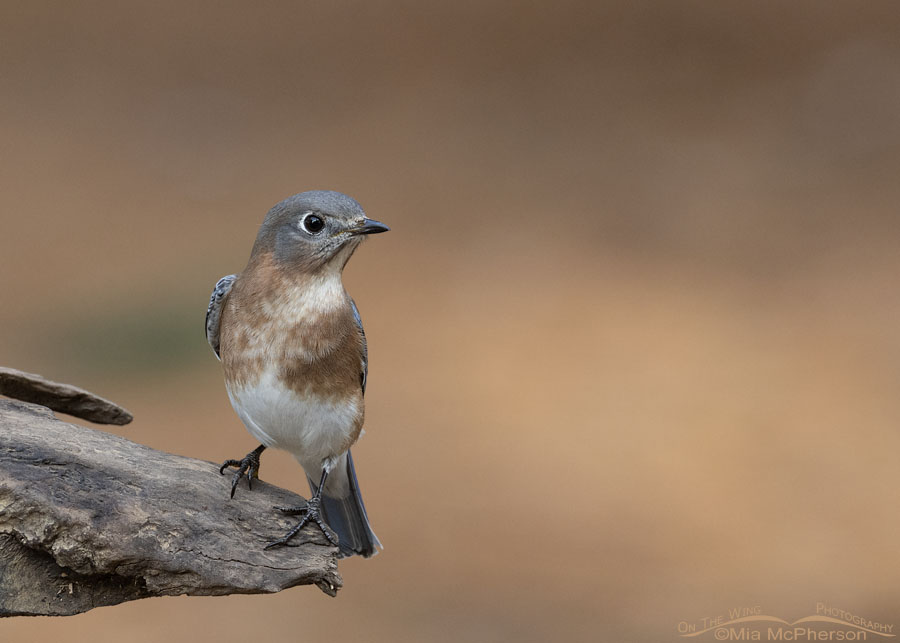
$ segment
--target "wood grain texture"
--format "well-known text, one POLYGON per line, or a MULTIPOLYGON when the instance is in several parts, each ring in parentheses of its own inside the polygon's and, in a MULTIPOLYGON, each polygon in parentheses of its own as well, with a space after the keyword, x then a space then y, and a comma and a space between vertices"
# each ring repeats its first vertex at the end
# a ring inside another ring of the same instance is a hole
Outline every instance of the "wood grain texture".
POLYGON ((96 423, 103 424, 126 425, 134 419, 131 413, 112 402, 78 387, 48 380, 42 376, 0 366, 0 394, 16 399, 41 405, 57 411, 96 423))
POLYGON ((315 526, 306 527, 289 546, 266 551, 262 547, 288 530, 296 519, 273 510, 273 505, 302 505, 302 497, 257 480, 249 492, 244 484, 235 500, 229 500, 230 476, 219 476, 218 465, 154 450, 111 434, 57 420, 47 408, 14 400, 0 400, 0 616, 27 615, 68 615, 143 597, 170 595, 215 595, 276 592, 300 584, 314 584, 332 597, 343 584, 337 569, 337 551, 315 526))

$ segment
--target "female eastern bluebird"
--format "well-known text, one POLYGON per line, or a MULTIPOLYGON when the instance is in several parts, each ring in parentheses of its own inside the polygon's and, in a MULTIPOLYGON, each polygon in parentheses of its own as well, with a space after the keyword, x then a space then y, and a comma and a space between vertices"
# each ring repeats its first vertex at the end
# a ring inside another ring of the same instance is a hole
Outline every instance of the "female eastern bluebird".
POLYGON ((249 486, 258 475, 260 454, 268 447, 282 448, 295 456, 305 471, 313 495, 304 506, 276 508, 290 514, 305 514, 300 522, 283 537, 265 548, 287 543, 307 522, 314 521, 343 555, 373 556, 381 545, 370 526, 358 486, 350 450, 362 431, 367 370, 367 345, 358 309, 342 285, 342 269, 366 235, 388 231, 388 226, 367 218, 361 206, 353 198, 334 191, 311 191, 292 196, 273 207, 263 221, 244 272, 222 278, 214 287, 206 317, 207 340, 223 364, 227 393, 236 412, 260 446, 240 460, 227 460, 220 469, 238 467, 232 481, 232 498, 240 478, 246 474, 249 486))

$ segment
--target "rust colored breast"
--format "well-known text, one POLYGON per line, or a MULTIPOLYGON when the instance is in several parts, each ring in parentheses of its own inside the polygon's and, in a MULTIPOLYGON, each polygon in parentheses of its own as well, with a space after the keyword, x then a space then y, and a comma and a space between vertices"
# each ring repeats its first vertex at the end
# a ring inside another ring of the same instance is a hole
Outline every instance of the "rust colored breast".
POLYGON ((352 440, 357 437, 362 425, 363 409, 360 378, 362 366, 363 340, 356 324, 349 298, 341 285, 339 272, 334 276, 285 275, 268 255, 251 265, 237 279, 223 308, 220 332, 221 354, 227 386, 231 389, 242 389, 258 382, 263 371, 273 369, 284 386, 302 398, 339 399, 358 398, 360 412, 352 440))

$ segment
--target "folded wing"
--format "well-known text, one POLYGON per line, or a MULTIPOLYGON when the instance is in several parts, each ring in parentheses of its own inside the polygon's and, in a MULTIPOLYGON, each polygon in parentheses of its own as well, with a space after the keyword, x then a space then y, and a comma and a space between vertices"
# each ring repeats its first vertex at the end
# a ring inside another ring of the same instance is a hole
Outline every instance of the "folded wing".
POLYGON ((220 360, 220 348, 219 337, 221 314, 224 302, 228 295, 237 276, 238 275, 229 275, 220 279, 216 284, 211 295, 206 317, 206 333, 208 341, 216 355, 220 360))

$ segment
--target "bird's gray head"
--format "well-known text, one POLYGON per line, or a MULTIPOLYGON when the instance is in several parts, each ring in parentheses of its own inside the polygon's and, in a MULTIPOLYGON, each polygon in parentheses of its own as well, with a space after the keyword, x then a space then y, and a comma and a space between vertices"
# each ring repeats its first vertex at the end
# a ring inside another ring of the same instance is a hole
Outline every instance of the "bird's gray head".
POLYGON ((326 267, 342 269, 356 248, 366 235, 388 231, 388 227, 380 222, 368 219, 359 203, 347 195, 333 191, 308 191, 290 197, 274 206, 267 214, 260 229, 253 252, 254 256, 264 252, 272 252, 275 260, 286 267, 308 272, 316 272, 326 267))

